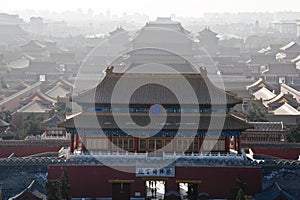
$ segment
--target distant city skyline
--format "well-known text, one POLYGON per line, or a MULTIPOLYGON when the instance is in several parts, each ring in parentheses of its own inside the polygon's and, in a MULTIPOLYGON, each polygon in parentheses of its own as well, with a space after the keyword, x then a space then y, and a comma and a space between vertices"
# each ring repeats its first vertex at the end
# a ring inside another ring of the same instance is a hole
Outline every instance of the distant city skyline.
POLYGON ((17 0, 0 0, 1 5, 0 12, 4 12, 17 13, 18 11, 31 10, 45 10, 58 12, 73 11, 80 9, 85 13, 90 9, 92 9, 94 14, 105 13, 109 10, 111 14, 121 16, 125 13, 131 14, 138 13, 145 14, 149 16, 151 20, 155 19, 158 16, 170 16, 174 14, 181 17, 202 17, 204 13, 219 12, 223 13, 226 12, 234 13, 243 12, 265 12, 288 11, 300 11, 300 4, 299 0, 285 0, 284 3, 276 3, 270 0, 212 0, 208 1, 200 0, 190 0, 186 1, 172 0, 129 0, 125 1, 115 0, 104 1, 92 0, 87 0, 83 1, 79 0, 67 1, 55 0, 47 1, 29 0, 25 1, 17 0))

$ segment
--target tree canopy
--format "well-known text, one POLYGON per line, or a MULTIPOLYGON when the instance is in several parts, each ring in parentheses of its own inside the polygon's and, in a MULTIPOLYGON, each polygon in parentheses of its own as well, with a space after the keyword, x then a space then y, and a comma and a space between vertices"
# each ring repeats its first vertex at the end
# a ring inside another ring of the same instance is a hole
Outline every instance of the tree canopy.
POLYGON ((250 103, 247 116, 247 120, 253 122, 265 122, 269 120, 267 120, 266 111, 259 106, 255 103, 250 103))
POLYGON ((227 199, 232 200, 247 200, 248 198, 248 196, 246 194, 246 183, 243 182, 242 179, 238 178, 237 177, 235 185, 232 189, 230 193, 230 197, 227 199))
POLYGON ((287 136, 288 141, 291 142, 300 143, 300 123, 298 123, 296 127, 291 128, 287 136))
POLYGON ((69 183, 69 179, 66 171, 64 170, 60 178, 56 180, 48 180, 45 186, 45 188, 47 192, 47 199, 50 200, 71 200, 71 187, 69 183))

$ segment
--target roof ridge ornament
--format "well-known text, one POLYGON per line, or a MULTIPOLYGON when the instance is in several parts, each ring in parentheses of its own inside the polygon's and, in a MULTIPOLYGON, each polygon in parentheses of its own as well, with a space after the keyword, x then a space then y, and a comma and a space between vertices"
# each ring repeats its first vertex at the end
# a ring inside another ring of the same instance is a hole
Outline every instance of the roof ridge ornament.
POLYGON ((105 71, 106 73, 106 75, 112 75, 113 74, 113 70, 114 68, 112 65, 111 67, 107 67, 105 71))
POLYGON ((199 68, 201 75, 207 77, 207 71, 206 67, 199 67, 199 68))

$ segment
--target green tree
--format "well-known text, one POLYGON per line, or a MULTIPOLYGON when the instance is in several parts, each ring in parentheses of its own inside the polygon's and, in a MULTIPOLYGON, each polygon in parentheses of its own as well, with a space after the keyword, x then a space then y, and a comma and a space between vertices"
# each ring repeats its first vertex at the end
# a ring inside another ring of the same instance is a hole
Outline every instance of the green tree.
POLYGON ((71 186, 70 186, 68 177, 66 171, 64 170, 60 178, 56 180, 48 180, 46 183, 45 188, 47 192, 47 200, 70 200, 72 199, 71 194, 71 186))
POLYGON ((41 122, 42 122, 42 119, 38 118, 32 113, 24 120, 24 121, 21 126, 21 130, 24 137, 25 137, 29 135, 39 135, 43 133, 44 132, 44 128, 41 122))
POLYGON ((63 200, 61 195, 60 182, 59 180, 48 180, 46 183, 45 188, 47 192, 47 200, 63 200))
POLYGON ((236 182, 234 188, 231 190, 229 200, 246 200, 246 185, 242 180, 238 178, 237 180, 236 178, 236 182))
POLYGON ((12 117, 12 113, 8 110, 4 110, 6 109, 2 110, 2 112, 0 112, 0 119, 8 123, 11 123, 12 117))
POLYGON ((266 111, 259 106, 255 103, 250 103, 247 116, 247 120, 253 122, 264 122, 268 121, 266 115, 266 111))
POLYGON ((300 123, 298 123, 296 127, 290 129, 289 134, 288 132, 287 138, 289 142, 293 142, 300 143, 300 123))
POLYGON ((56 113, 61 117, 64 119, 65 119, 66 113, 66 112, 70 112, 71 110, 71 109, 67 107, 65 102, 57 102, 50 112, 50 114, 49 112, 50 116, 52 116, 56 113))
POLYGON ((242 189, 239 189, 237 194, 235 200, 246 200, 245 195, 242 189))
POLYGON ((63 200, 71 200, 71 186, 70 186, 68 177, 66 171, 64 170, 61 177, 60 181, 61 185, 60 184, 61 195, 63 200))

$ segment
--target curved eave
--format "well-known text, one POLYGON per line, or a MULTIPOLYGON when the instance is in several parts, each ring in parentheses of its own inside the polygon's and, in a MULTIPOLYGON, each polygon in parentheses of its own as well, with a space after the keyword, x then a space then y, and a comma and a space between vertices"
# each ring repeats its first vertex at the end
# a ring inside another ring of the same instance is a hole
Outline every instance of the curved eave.
MULTIPOLYGON (((226 116, 201 116, 199 120, 199 124, 193 123, 185 123, 181 121, 181 116, 168 116, 165 122, 165 117, 157 116, 159 117, 152 116, 155 122, 162 123, 160 122, 167 123, 163 127, 164 130, 176 130, 180 127, 183 130, 209 130, 227 131, 232 130, 241 131, 252 128, 254 127, 243 120, 234 116, 230 114, 226 116), (220 127, 218 126, 223 123, 223 126, 220 127)), ((73 118, 67 120, 58 125, 70 129, 100 129, 98 128, 107 129, 119 129, 119 126, 115 123, 113 115, 102 116, 104 115, 97 116, 93 115, 81 114, 73 118)), ((130 117, 136 122, 134 123, 143 124, 148 124, 149 119, 147 113, 143 116, 138 115, 130 117)), ((137 129, 134 125, 126 124, 126 123, 122 125, 122 128, 130 129, 132 130, 137 129)), ((184 118, 186 122, 191 122, 187 119, 195 116, 188 116, 184 118)), ((155 129, 157 128, 155 124, 152 128, 155 129)), ((143 126, 141 129, 144 130, 143 126)))

